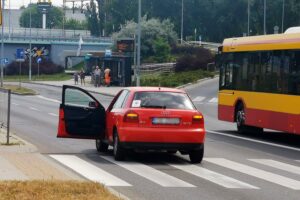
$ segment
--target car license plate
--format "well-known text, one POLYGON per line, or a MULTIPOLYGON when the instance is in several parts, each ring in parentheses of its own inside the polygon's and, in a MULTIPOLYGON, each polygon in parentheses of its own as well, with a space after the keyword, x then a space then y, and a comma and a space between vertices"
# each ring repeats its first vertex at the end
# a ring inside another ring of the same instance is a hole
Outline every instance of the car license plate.
POLYGON ((158 125, 156 124, 171 125, 176 125, 180 123, 180 119, 178 118, 153 118, 152 120, 152 124, 158 125))

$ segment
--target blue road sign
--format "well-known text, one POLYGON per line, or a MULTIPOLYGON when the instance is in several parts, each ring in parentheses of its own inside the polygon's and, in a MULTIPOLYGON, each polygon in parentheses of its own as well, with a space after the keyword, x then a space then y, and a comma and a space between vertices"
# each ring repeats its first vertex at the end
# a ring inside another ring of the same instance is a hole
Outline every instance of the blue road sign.
POLYGON ((2 61, 1 62, 5 65, 7 65, 9 62, 8 58, 4 58, 0 60, 2 61))
POLYGON ((42 59, 43 58, 39 57, 37 59, 37 63, 41 63, 42 59))
POLYGON ((18 48, 16 51, 16 59, 24 59, 24 52, 23 48, 18 48))
POLYGON ((111 57, 112 55, 112 51, 110 50, 105 50, 105 57, 111 57))

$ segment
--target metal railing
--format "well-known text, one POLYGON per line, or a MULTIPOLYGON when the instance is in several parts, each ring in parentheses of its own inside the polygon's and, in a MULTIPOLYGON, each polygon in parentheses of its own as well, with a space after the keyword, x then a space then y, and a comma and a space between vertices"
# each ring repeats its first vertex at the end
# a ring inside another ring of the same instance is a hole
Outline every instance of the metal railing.
POLYGON ((145 74, 162 73, 169 73, 174 72, 175 64, 177 63, 160 63, 158 64, 145 64, 140 67, 140 70, 141 74, 145 74))
POLYGON ((11 90, 8 90, 0 88, 0 129, 5 128, 6 128, 7 138, 7 144, 9 144, 10 130, 10 116, 11 98, 11 90))

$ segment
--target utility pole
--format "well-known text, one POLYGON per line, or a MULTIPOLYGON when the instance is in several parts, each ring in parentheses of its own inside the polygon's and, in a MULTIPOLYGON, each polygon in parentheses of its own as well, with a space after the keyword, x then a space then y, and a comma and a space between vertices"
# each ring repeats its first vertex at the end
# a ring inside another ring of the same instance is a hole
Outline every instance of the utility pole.
POLYGON ((138 40, 137 57, 137 79, 136 86, 140 86, 140 66, 141 62, 140 62, 141 46, 141 0, 138 0, 138 34, 137 32, 138 36, 138 40))
POLYGON ((247 32, 249 37, 250 33, 250 0, 248 0, 248 10, 247 8, 248 12, 247 10, 248 16, 248 25, 247 32))
POLYGON ((284 24, 285 10, 285 0, 283 0, 282 11, 282 25, 281 30, 282 28, 282 34, 284 31, 284 24))
POLYGON ((182 0, 181 13, 181 44, 183 44, 183 13, 184 9, 183 4, 184 6, 183 1, 184 0, 182 0))
MULTIPOLYGON (((2 22, 1 26, 2 28, 1 43, 1 60, 0 58, 1 64, 1 87, 3 87, 3 78, 4 62, 4 23, 3 16, 1 17, 2 22)), ((5 2, 5 0, 2 0, 1 10, 2 16, 3 14, 5 2)))
MULTIPOLYGON (((29 24, 30 22, 30 26, 29 41, 29 51, 30 49, 29 56, 29 81, 33 80, 31 79, 31 75, 32 71, 31 73, 32 64, 31 51, 32 51, 31 32, 32 26, 31 28, 32 24, 32 12, 30 7, 30 20, 29 24)), ((31 0, 30 1, 29 7, 30 5, 31 7, 31 0)))
POLYGON ((264 35, 266 35, 266 0, 264 0, 264 35))

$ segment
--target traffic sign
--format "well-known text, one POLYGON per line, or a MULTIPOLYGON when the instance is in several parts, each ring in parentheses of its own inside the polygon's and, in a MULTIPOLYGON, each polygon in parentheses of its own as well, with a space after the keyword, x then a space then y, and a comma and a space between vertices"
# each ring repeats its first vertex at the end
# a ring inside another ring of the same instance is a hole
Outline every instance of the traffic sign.
POLYGON ((23 48, 18 48, 16 51, 16 61, 19 62, 24 62, 25 61, 24 56, 24 52, 23 48))
POLYGON ((41 63, 42 59, 43 58, 39 57, 38 56, 37 61, 38 64, 41 63))
POLYGON ((3 58, 2 60, 1 58, 1 63, 4 63, 2 64, 7 65, 9 62, 8 58, 3 58))
POLYGON ((105 50, 105 57, 111 57, 112 55, 112 51, 110 50, 105 50))

